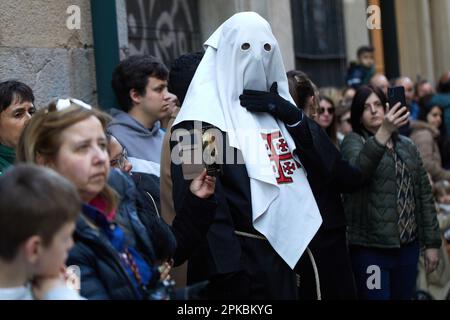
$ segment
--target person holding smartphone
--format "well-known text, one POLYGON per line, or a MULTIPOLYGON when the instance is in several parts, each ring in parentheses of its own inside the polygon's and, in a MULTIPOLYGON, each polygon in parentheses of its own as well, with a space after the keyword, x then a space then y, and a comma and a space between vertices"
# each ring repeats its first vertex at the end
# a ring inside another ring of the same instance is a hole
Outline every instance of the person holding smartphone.
POLYGON ((410 115, 406 107, 400 103, 390 106, 383 92, 378 88, 363 85, 357 91, 351 106, 351 119, 353 132, 346 136, 341 146, 342 156, 362 171, 364 183, 359 192, 344 195, 344 205, 348 226, 349 249, 359 297, 363 299, 409 299, 413 297, 417 273, 417 266, 420 249, 423 249, 427 272, 433 271, 438 263, 438 249, 441 243, 438 224, 431 187, 417 148, 409 139, 397 133, 398 128, 406 124, 410 115))
POLYGON ((395 106, 399 102, 401 106, 405 106, 406 108, 404 112, 408 111, 410 116, 408 120, 401 126, 397 130, 399 134, 409 137, 411 133, 411 115, 413 112, 411 109, 409 101, 406 97, 405 92, 405 86, 397 86, 395 87, 391 87, 387 89, 387 95, 388 101, 390 106, 395 106))

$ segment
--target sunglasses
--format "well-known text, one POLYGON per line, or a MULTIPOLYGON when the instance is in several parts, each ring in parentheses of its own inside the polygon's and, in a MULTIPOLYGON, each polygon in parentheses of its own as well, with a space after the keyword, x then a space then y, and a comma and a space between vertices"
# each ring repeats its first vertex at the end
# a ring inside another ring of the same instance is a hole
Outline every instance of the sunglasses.
POLYGON ((75 104, 86 109, 91 110, 92 108, 93 107, 88 104, 87 104, 80 100, 72 98, 67 98, 69 99, 58 99, 56 105, 56 110, 60 111, 70 107, 73 102, 75 104))
POLYGON ((333 115, 335 111, 335 107, 327 108, 320 107, 319 109, 319 113, 320 115, 324 113, 325 113, 326 110, 329 113, 327 114, 333 115))

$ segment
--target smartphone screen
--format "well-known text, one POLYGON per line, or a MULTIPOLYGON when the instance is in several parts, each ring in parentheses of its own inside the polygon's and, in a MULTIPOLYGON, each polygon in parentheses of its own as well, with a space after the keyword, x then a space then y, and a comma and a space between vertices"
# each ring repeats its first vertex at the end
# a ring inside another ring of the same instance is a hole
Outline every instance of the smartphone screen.
POLYGON ((184 132, 178 136, 176 136, 177 143, 177 151, 180 157, 184 180, 191 180, 199 176, 203 171, 206 168, 208 176, 217 176, 221 173, 222 169, 221 165, 217 162, 220 152, 216 139, 217 131, 209 130, 215 128, 212 126, 203 126, 201 131, 195 129, 188 132, 184 132))
POLYGON ((401 107, 406 106, 406 104, 405 91, 403 86, 400 86, 396 87, 388 88, 388 100, 390 108, 394 107, 399 101, 401 103, 401 107))

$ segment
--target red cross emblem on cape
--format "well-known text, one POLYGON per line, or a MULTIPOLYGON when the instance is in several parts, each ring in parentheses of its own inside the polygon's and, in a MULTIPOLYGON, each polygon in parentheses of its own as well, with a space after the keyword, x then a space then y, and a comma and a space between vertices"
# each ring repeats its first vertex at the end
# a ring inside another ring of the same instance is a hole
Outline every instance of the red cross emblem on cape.
POLYGON ((276 131, 268 134, 261 134, 264 141, 267 152, 278 184, 284 184, 293 182, 293 177, 295 170, 300 169, 301 165, 294 159, 287 143, 280 131, 276 131))

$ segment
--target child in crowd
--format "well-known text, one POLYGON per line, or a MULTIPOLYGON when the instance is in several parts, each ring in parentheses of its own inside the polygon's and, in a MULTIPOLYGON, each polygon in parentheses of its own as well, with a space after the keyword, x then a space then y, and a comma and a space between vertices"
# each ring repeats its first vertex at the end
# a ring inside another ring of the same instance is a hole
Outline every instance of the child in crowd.
POLYGON ((356 89, 360 86, 369 83, 369 81, 375 72, 375 68, 374 51, 373 47, 367 46, 363 46, 358 49, 357 54, 358 62, 352 62, 349 67, 346 80, 347 86, 352 87, 356 89))
POLYGON ((75 228, 75 221, 81 209, 81 202, 76 190, 70 182, 50 169, 28 164, 19 164, 13 169, 6 172, 0 179, 0 300, 31 300, 35 299, 58 300, 77 300, 82 299, 77 292, 66 286, 65 271, 65 262, 68 252, 73 245, 72 234, 75 228))
POLYGON ((438 211, 438 219, 441 231, 442 231, 444 239, 444 244, 449 257, 450 259, 450 182, 446 180, 435 182, 434 186, 434 190, 435 198, 437 202, 439 210, 438 211))

